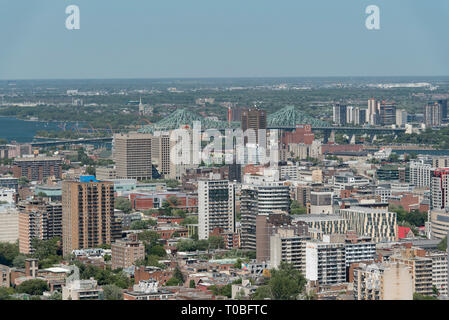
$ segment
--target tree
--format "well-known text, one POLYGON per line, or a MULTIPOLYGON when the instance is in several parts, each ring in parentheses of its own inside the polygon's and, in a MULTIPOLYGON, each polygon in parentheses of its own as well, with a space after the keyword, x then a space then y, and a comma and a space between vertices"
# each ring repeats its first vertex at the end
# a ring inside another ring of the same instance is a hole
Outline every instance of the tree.
POLYGON ((197 216, 187 216, 189 217, 185 217, 183 221, 179 224, 183 225, 194 224, 198 224, 198 220, 197 216))
POLYGON ((159 234, 157 232, 153 231, 146 231, 138 233, 138 239, 145 242, 154 243, 158 243, 159 238, 159 234))
POLYGON ((29 180, 25 177, 23 176, 19 178, 18 181, 18 182, 20 186, 24 186, 28 184, 29 182, 29 180))
POLYGON ((446 251, 447 249, 447 236, 443 238, 438 245, 438 250, 442 251, 446 251))
POLYGON ((185 278, 180 269, 179 266, 176 266, 173 276, 173 278, 175 278, 179 280, 179 282, 184 283, 185 279, 185 278))
POLYGON ((104 299, 107 300, 122 300, 123 298, 123 293, 121 288, 117 286, 112 284, 113 285, 105 285, 102 287, 104 295, 104 299))
POLYGON ((49 290, 47 282, 43 280, 39 279, 30 279, 32 280, 27 280, 23 282, 17 287, 17 291, 20 293, 24 293, 35 296, 40 296, 42 295, 44 291, 48 291, 49 290))
POLYGON ((14 289, 12 288, 0 287, 0 300, 7 300, 11 299, 11 295, 14 294, 14 289))
POLYGON ((192 288, 196 288, 195 282, 192 278, 192 280, 190 280, 189 287, 192 288))
POLYGON ((271 270, 271 276, 267 285, 259 287, 253 297, 258 300, 261 299, 269 298, 273 300, 296 300, 305 290, 306 280, 299 270, 295 269, 293 265, 283 262, 282 262, 278 269, 271 270))
POLYGON ((415 292, 414 294, 413 292, 413 300, 438 300, 438 298, 433 296, 426 295, 422 295, 415 292))
POLYGON ((47 299, 52 300, 62 300, 62 294, 60 292, 56 291, 47 299))
POLYGON ((32 246, 35 250, 33 257, 38 259, 41 267, 46 268, 58 263, 63 259, 60 244, 60 239, 56 237, 48 240, 42 240, 35 238, 32 241, 32 246))
POLYGON ((149 226, 153 226, 157 224, 157 223, 155 220, 151 219, 147 220, 140 220, 132 222, 130 227, 132 231, 133 230, 143 230, 148 229, 149 226))
POLYGON ((86 169, 86 173, 89 175, 95 176, 96 174, 96 170, 94 166, 88 166, 86 169))
POLYGON ((299 202, 295 200, 294 199, 291 203, 290 208, 291 209, 290 212, 292 215, 306 214, 307 213, 307 209, 299 204, 299 202))
POLYGON ((27 258, 26 255, 22 254, 20 254, 16 256, 13 261, 13 266, 17 268, 24 268, 25 266, 25 259, 27 258))
POLYGON ((167 281, 165 285, 168 286, 179 286, 183 284, 183 282, 178 279, 174 277, 171 278, 167 281))
POLYGON ((179 181, 175 180, 166 180, 166 184, 168 188, 175 188, 179 186, 179 181))
POLYGON ((15 257, 19 255, 19 247, 18 243, 14 244, 4 242, 0 242, 0 264, 2 264, 8 266, 13 266, 13 262, 15 258, 15 257))
POLYGON ((224 242, 223 237, 219 236, 210 236, 208 240, 209 244, 209 248, 211 249, 215 249, 224 248, 224 242))
POLYGON ((117 197, 115 201, 115 208, 124 212, 125 213, 130 213, 132 208, 131 209, 131 205, 128 199, 120 197, 117 197))
POLYGON ((168 204, 173 208, 177 207, 180 203, 179 199, 175 196, 169 196, 167 199, 168 204))
POLYGON ((48 240, 43 240, 36 238, 32 239, 32 246, 35 250, 33 256, 38 259, 41 260, 47 259, 53 256, 57 256, 59 252, 60 248, 59 243, 60 239, 56 237, 48 240))
POLYGON ((166 253, 167 254, 163 246, 159 245, 154 245, 150 247, 149 252, 150 255, 154 255, 160 257, 166 257, 166 253))

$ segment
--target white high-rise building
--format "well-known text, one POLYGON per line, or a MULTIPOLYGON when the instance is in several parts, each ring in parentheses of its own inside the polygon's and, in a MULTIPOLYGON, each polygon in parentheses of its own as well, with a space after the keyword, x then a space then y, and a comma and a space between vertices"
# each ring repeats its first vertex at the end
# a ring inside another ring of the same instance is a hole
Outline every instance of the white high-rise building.
POLYGON ((17 209, 13 206, 9 205, 2 205, 0 208, 0 242, 4 242, 15 243, 19 238, 19 218, 17 209))
POLYGON ((306 280, 318 282, 319 285, 332 285, 344 283, 346 279, 345 252, 345 243, 337 243, 313 241, 306 242, 306 280))
POLYGON ((430 187, 430 183, 431 171, 432 168, 430 164, 427 164, 422 161, 418 162, 416 161, 410 163, 410 183, 414 185, 419 188, 423 187, 428 188, 426 187, 430 187))
POLYGON ((235 232, 235 186, 227 180, 200 180, 198 183, 198 231, 199 239, 208 239, 210 233, 216 228, 221 228, 225 232, 235 232))
POLYGON ((406 125, 407 121, 407 117, 408 115, 406 110, 402 109, 397 109, 396 112, 396 125, 399 127, 403 127, 406 125))

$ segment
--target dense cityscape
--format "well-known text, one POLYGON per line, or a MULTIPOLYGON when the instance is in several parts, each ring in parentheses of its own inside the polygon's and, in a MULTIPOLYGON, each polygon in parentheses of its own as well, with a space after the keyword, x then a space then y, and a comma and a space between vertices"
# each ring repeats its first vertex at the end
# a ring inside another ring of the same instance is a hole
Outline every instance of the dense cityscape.
POLYGON ((0 253, 0 300, 419 300, 448 300, 447 235, 449 231, 449 118, 448 110, 449 77, 336 78, 293 78, 138 80, 34 80, 0 81, 0 253))

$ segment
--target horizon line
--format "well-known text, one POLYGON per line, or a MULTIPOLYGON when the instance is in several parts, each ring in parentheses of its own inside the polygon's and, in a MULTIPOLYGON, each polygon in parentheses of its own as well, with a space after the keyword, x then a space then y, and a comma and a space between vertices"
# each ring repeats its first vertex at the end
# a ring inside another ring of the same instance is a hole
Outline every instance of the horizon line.
POLYGON ((301 79, 301 78, 305 79, 336 78, 449 78, 449 74, 447 75, 347 75, 311 76, 234 76, 213 76, 183 77, 174 77, 170 76, 164 77, 115 77, 97 78, 95 77, 79 78, 18 78, 0 79, 0 81, 57 81, 61 80, 65 81, 76 80, 196 80, 219 79, 301 79))

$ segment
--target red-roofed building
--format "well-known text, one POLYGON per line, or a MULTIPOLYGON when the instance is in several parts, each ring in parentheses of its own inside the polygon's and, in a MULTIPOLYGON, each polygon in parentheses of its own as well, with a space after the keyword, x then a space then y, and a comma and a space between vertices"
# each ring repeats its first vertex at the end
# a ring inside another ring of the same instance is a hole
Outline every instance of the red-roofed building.
POLYGON ((414 237, 414 235, 410 228, 406 227, 398 226, 398 237, 399 239, 410 238, 414 237))

